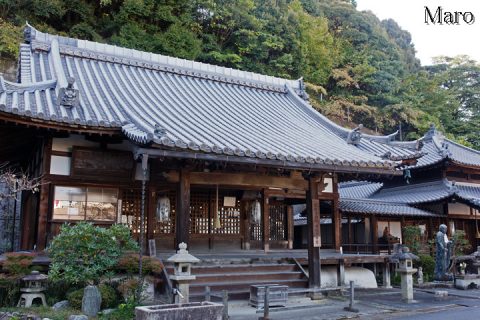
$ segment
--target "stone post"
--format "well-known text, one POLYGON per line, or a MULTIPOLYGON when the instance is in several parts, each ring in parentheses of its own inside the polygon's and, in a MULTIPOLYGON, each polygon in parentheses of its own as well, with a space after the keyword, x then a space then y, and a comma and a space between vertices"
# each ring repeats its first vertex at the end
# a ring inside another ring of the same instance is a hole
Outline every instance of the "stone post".
POLYGON ((182 242, 179 245, 179 249, 176 254, 166 260, 174 263, 174 274, 170 276, 175 288, 175 303, 180 304, 189 303, 189 283, 197 278, 191 274, 191 264, 200 262, 200 260, 188 253, 186 244, 182 242))

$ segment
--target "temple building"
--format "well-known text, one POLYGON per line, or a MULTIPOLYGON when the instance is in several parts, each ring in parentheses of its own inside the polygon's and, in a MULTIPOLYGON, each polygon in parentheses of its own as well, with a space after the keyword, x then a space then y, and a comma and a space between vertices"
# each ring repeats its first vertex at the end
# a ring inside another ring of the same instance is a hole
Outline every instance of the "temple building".
MULTIPOLYGON (((320 248, 336 253, 343 250, 359 253, 377 253, 390 247, 379 248, 378 240, 387 226, 391 242, 401 241, 401 227, 410 223, 422 223, 429 232, 440 222, 449 221, 450 230, 464 228, 473 231, 480 199, 478 190, 480 154, 441 137, 434 130, 418 141, 406 143, 394 141, 396 135, 378 136, 363 134, 361 128, 345 129, 331 121, 312 108, 302 79, 289 80, 98 43, 43 33, 27 25, 18 63, 18 82, 9 82, 0 77, 0 162, 18 166, 31 176, 42 178, 39 193, 24 193, 20 202, 20 248, 43 250, 58 232, 62 224, 87 221, 106 226, 116 223, 127 223, 135 236, 155 240, 158 252, 173 252, 180 242, 188 243, 190 252, 267 252, 278 250, 280 255, 295 249, 306 249, 309 287, 320 287, 320 248), (298 204, 304 208, 295 215, 298 204)), ((349 263, 384 263, 383 257, 355 255, 349 263)))

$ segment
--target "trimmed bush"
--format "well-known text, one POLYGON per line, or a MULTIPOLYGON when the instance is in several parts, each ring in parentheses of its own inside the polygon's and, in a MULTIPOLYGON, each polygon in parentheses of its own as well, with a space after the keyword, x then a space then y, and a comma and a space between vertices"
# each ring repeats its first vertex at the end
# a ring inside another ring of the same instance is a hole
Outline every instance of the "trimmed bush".
MULTIPOLYGON (((119 262, 116 267, 118 271, 127 273, 128 274, 137 274, 139 270, 139 259, 138 254, 134 253, 129 253, 124 255, 120 258, 119 262)), ((162 272, 164 266, 160 261, 154 258, 147 256, 142 256, 142 275, 158 274, 162 272)))

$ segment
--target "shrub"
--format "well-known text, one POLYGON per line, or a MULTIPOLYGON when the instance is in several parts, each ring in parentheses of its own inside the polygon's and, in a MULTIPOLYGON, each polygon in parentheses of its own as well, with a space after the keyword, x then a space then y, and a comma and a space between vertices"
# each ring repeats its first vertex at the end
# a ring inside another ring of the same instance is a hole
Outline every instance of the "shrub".
POLYGON ((433 279, 435 266, 435 262, 434 258, 429 255, 419 255, 420 260, 416 262, 417 266, 422 268, 424 276, 424 281, 428 282, 429 281, 433 279))
MULTIPOLYGON (((104 284, 100 284, 98 287, 102 298, 102 302, 101 307, 103 309, 109 308, 113 308, 117 306, 119 299, 117 293, 114 288, 108 285, 104 284)), ((81 309, 83 296, 84 292, 84 288, 82 288, 71 292, 67 294, 67 299, 69 302, 71 307, 75 309, 81 309)))
POLYGON ((63 280, 71 284, 98 283, 102 275, 115 266, 124 252, 137 249, 137 244, 131 237, 128 227, 121 225, 114 225, 109 228, 102 228, 86 222, 81 222, 75 225, 63 225, 58 236, 53 239, 48 250, 51 260, 49 275, 50 279, 54 280, 63 280))
POLYGON ((119 300, 119 296, 114 288, 108 285, 104 284, 99 284, 98 288, 101 294, 102 300, 101 308, 104 309, 111 308, 115 308, 118 304, 119 300))
POLYGON ((456 230, 454 235, 453 237, 455 252, 454 251, 455 256, 459 256, 464 255, 467 250, 471 249, 471 245, 467 238, 466 237, 465 231, 461 230, 456 230))
POLYGON ((135 307, 138 305, 133 301, 135 300, 130 300, 127 302, 119 305, 118 308, 111 313, 109 314, 100 316, 100 320, 131 320, 135 319, 135 307))
POLYGON ((20 287, 20 280, 15 278, 9 277, 5 274, 0 274, 0 306, 15 306, 18 300, 20 293, 19 289, 20 287))
POLYGON ((140 284, 138 279, 134 278, 131 278, 127 279, 118 286, 118 290, 127 301, 130 297, 134 299, 138 289, 138 287, 140 284))
POLYGON ((3 269, 10 274, 10 276, 19 278, 30 273, 31 269, 32 262, 35 256, 35 253, 15 253, 11 252, 11 253, 5 253, 6 259, 3 265, 3 269))
POLYGON ((407 226, 403 228, 404 242, 404 244, 408 247, 413 254, 418 254, 418 250, 420 249, 421 241, 421 229, 417 226, 407 226))
POLYGON ((67 293, 67 300, 69 301, 70 307, 74 308, 75 309, 81 309, 83 296, 84 290, 83 288, 67 293))
MULTIPOLYGON (((139 258, 138 254, 133 253, 129 253, 122 256, 119 261, 116 267, 116 271, 125 272, 128 274, 138 274, 139 268, 139 258)), ((164 266, 160 261, 154 258, 147 256, 142 256, 142 274, 145 275, 154 274, 158 274, 162 272, 164 266)))

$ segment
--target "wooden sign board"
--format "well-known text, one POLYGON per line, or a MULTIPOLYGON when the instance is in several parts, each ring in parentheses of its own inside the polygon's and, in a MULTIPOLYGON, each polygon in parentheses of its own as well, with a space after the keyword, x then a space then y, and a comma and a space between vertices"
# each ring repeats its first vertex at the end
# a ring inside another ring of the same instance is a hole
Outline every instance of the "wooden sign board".
POLYGON ((78 147, 74 147, 72 154, 72 176, 79 177, 97 177, 101 176, 103 180, 131 180, 134 166, 134 162, 132 153, 123 151, 94 149, 78 147))

